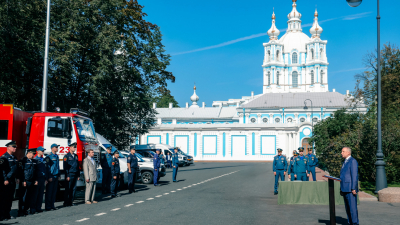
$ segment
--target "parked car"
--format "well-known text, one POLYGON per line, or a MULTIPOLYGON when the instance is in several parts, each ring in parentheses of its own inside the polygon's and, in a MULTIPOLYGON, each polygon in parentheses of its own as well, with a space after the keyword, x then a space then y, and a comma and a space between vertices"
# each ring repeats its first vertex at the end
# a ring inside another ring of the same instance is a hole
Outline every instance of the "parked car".
POLYGON ((184 152, 179 148, 178 149, 178 153, 179 153, 186 156, 187 158, 187 164, 185 165, 190 166, 192 164, 194 164, 194 161, 193 156, 191 156, 184 152))
MULTIPOLYGON (((158 149, 162 150, 165 156, 167 152, 171 152, 169 153, 172 154, 174 153, 173 147, 165 144, 147 144, 145 145, 135 145, 136 152, 140 153, 141 154, 149 154, 147 153, 153 154, 158 149)), ((182 154, 178 152, 179 166, 184 166, 188 164, 188 160, 187 162, 188 157, 186 155, 182 155, 182 154)))

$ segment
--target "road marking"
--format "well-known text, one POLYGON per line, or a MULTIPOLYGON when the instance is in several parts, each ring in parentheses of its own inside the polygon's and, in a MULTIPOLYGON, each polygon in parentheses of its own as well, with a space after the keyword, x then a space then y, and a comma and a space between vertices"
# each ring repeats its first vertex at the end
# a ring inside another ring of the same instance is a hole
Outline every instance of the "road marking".
POLYGON ((183 189, 177 189, 179 191, 183 189))
POLYGON ((129 207, 135 204, 129 204, 124 207, 129 207))
POLYGON ((149 198, 146 200, 153 200, 155 198, 149 198))
POLYGON ((157 197, 162 197, 162 195, 157 195, 159 196, 154 196, 157 197))
POLYGON ((105 213, 98 213, 100 214, 96 214, 95 216, 99 216, 107 214, 105 213))
POLYGON ((183 187, 183 189, 186 189, 188 187, 183 187))
POLYGON ((164 195, 168 195, 170 193, 164 193, 164 195))
POLYGON ((119 208, 115 208, 115 209, 110 210, 112 211, 117 211, 121 209, 119 208))
POLYGON ((188 185, 190 186, 186 186, 188 187, 192 187, 192 185, 188 185))
POLYGON ((177 191, 171 191, 173 193, 177 191))
POLYGON ((89 218, 84 218, 80 220, 75 221, 77 222, 81 222, 91 219, 89 218))
POLYGON ((137 203, 137 204, 145 202, 143 201, 139 201, 135 203, 137 203))

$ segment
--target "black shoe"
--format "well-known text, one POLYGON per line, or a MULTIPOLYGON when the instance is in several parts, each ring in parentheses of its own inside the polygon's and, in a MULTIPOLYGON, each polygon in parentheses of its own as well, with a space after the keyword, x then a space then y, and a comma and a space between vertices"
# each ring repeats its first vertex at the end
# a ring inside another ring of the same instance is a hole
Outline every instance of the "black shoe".
POLYGON ((133 193, 136 193, 136 190, 133 190, 133 193))
POLYGON ((44 211, 40 209, 41 210, 36 210, 37 213, 42 213, 44 211))
POLYGON ((57 208, 53 208, 51 209, 52 211, 57 210, 57 208))
POLYGON ((134 191, 129 191, 129 195, 130 194, 134 191))
POLYGON ((46 212, 53 211, 53 209, 45 209, 46 212))
POLYGON ((274 195, 277 195, 278 193, 279 192, 274 192, 274 195))
POLYGON ((77 204, 72 203, 70 206, 76 206, 77 204))
POLYGON ((115 196, 120 197, 121 197, 121 194, 118 194, 115 196))
MULTIPOLYGON (((18 212, 18 217, 25 217, 26 216, 24 212, 18 212)), ((10 217, 10 219, 11 219, 11 218, 10 217)))

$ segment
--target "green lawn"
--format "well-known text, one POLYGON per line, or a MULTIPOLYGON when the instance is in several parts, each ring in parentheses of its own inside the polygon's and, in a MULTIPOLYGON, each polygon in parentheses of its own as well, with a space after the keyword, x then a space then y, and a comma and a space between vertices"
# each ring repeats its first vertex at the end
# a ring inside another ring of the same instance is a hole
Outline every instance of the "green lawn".
MULTIPOLYGON (((361 182, 360 186, 361 191, 363 191, 376 197, 378 197, 378 195, 374 193, 375 189, 375 182, 361 182)), ((388 187, 400 187, 400 183, 390 183, 392 184, 388 184, 388 187)))

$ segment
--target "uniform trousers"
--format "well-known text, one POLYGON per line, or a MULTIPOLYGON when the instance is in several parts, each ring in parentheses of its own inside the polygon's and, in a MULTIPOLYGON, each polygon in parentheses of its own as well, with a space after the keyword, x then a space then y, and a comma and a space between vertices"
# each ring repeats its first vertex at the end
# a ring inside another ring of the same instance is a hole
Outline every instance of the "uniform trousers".
POLYGON ((47 210, 54 209, 55 207, 54 203, 55 203, 57 191, 58 189, 58 177, 56 176, 52 176, 52 181, 50 182, 46 185, 45 202, 45 209, 47 210))
POLYGON ((348 223, 351 225, 358 225, 359 223, 358 217, 357 200, 357 195, 354 195, 350 192, 343 192, 344 201, 345 203, 345 207, 348 219, 348 223))
MULTIPOLYGON (((309 171, 307 172, 312 173, 313 181, 316 181, 316 176, 315 167, 313 166, 311 167, 310 165, 309 170, 309 171)), ((309 177, 307 177, 307 181, 309 181, 309 177)))
POLYGON ((2 206, 0 206, 2 208, 2 212, 1 213, 4 219, 6 219, 10 218, 10 213, 14 196, 16 185, 15 181, 9 181, 9 183, 8 185, 4 185, 4 182, 2 188, 3 197, 3 199, 4 197, 2 206))
POLYGON ((120 177, 120 175, 118 175, 117 174, 116 179, 112 178, 110 187, 111 191, 110 189, 111 193, 111 196, 115 197, 117 195, 119 183, 120 177))
POLYGON ((75 196, 76 190, 76 186, 78 177, 76 176, 69 176, 70 180, 69 181, 65 180, 66 186, 65 185, 64 202, 64 206, 71 206, 73 203, 75 196))
POLYGON ((159 177, 158 179, 159 171, 160 168, 156 169, 158 170, 154 170, 154 174, 153 179, 154 185, 157 185, 158 183, 159 177))
POLYGON ((135 186, 136 176, 136 169, 132 169, 131 167, 131 173, 128 173, 128 190, 131 192, 135 191, 135 187, 134 184, 135 186))
MULTIPOLYGON (((31 201, 33 200, 36 187, 34 184, 34 182, 26 181, 26 186, 23 185, 23 182, 20 183, 19 190, 19 213, 23 213, 27 211, 30 207, 31 205, 31 201)), ((31 210, 31 213, 34 213, 35 211, 36 210, 31 210)))
POLYGON ((178 171, 178 165, 175 165, 175 167, 173 167, 173 177, 172 175, 173 181, 176 181, 176 179, 178 171))
POLYGON ((291 178, 291 181, 295 181, 296 179, 294 175, 296 174, 292 173, 290 174, 291 178))
POLYGON ((102 191, 103 193, 107 193, 110 192, 110 186, 112 178, 111 173, 111 169, 102 169, 102 191))
POLYGON ((32 213, 39 212, 43 211, 42 210, 41 207, 42 207, 44 191, 45 187, 45 177, 41 177, 39 178, 38 179, 38 185, 36 186, 34 194, 33 199, 31 202, 30 209, 32 213))
POLYGON ((297 174, 296 172, 297 178, 297 180, 306 181, 307 181, 307 176, 306 172, 298 172, 297 174))
POLYGON ((279 177, 281 177, 281 181, 284 181, 285 179, 284 170, 277 169, 275 172, 276 172, 275 179, 274 191, 277 192, 278 188, 279 177))
POLYGON ((97 181, 88 181, 90 182, 85 182, 86 186, 85 195, 85 202, 93 202, 94 200, 96 189, 96 185, 97 181))

